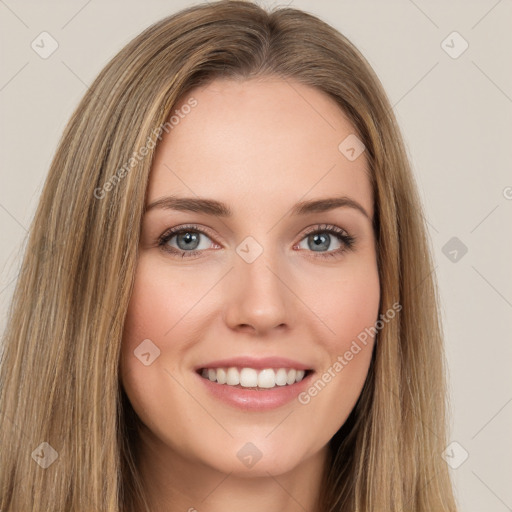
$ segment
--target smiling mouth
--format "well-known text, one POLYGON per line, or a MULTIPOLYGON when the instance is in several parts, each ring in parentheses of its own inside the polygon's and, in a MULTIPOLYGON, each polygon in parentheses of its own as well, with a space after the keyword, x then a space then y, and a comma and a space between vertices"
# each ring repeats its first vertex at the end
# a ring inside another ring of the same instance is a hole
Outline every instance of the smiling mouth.
POLYGON ((291 368, 269 368, 258 370, 252 368, 226 367, 224 368, 200 368, 195 372, 203 378, 217 384, 241 389, 254 390, 266 390, 291 386, 301 381, 313 373, 313 370, 298 370, 291 368))

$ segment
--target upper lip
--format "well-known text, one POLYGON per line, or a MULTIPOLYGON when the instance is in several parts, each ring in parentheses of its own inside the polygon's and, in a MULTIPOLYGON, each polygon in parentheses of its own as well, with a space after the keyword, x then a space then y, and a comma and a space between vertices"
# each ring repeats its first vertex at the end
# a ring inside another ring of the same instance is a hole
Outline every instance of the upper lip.
POLYGON ((283 368, 303 370, 312 370, 311 366, 288 358, 280 357, 269 357, 257 358, 250 356, 241 356, 232 358, 212 361, 194 367, 196 371, 206 368, 218 368, 233 367, 261 369, 272 368, 283 368))

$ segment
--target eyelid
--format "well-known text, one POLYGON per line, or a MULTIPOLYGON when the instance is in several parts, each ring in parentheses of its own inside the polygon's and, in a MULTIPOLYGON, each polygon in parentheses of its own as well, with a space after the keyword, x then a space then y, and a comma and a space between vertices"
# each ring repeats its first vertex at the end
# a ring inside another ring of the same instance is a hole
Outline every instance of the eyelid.
MULTIPOLYGON (((159 236, 159 240, 161 240, 172 234, 175 235, 183 231, 190 230, 197 231, 204 234, 213 239, 217 236, 210 228, 201 226, 194 224, 184 224, 166 230, 163 234, 159 236)), ((305 229, 301 235, 300 242, 305 237, 313 233, 321 231, 327 231, 331 230, 349 236, 351 236, 346 230, 335 225, 323 223, 324 224, 316 224, 305 229)))
POLYGON ((348 232, 344 229, 332 224, 322 223, 324 224, 317 224, 306 229, 302 234, 302 238, 316 232, 332 231, 349 236, 350 236, 348 232))

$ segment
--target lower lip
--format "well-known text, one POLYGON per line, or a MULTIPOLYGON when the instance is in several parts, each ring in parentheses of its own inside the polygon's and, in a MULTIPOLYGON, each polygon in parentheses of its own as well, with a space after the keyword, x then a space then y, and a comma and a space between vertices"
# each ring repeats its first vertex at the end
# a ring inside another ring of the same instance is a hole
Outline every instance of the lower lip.
POLYGON ((312 372, 298 382, 291 385, 279 386, 275 386, 274 388, 258 390, 239 388, 225 384, 219 384, 203 377, 196 372, 197 376, 206 388, 206 390, 221 401, 230 406, 240 409, 254 411, 263 411, 275 409, 283 406, 292 401, 309 386, 314 372, 312 372))

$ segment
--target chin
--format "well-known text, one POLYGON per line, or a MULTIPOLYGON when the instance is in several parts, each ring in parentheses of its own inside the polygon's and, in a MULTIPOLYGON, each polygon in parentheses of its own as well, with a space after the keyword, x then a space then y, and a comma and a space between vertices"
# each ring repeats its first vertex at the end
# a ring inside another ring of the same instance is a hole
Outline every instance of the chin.
POLYGON ((234 455, 230 457, 228 453, 224 452, 221 459, 217 459, 213 465, 218 470, 223 473, 235 475, 242 478, 274 476, 287 473, 291 471, 298 466, 308 456, 304 453, 300 453, 300 447, 288 444, 284 446, 275 446, 267 441, 262 440, 260 444, 256 441, 243 443, 237 442, 233 449, 228 451, 234 455))

